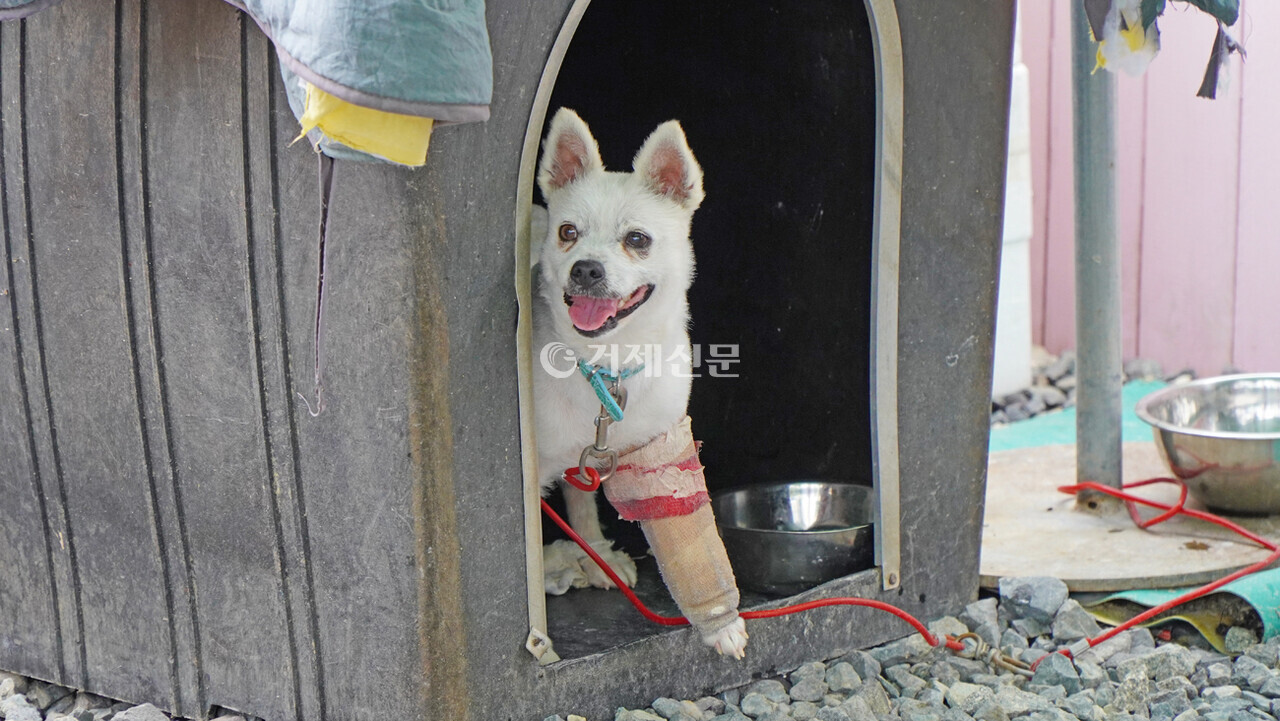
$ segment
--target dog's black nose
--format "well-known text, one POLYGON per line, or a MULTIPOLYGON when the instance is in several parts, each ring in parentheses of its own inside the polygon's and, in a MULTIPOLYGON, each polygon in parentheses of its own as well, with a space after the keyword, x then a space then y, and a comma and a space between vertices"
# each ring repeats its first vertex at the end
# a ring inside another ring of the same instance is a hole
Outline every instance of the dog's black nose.
POLYGON ((584 290, 595 286, 605 278, 605 268, 601 262, 594 260, 579 260, 572 266, 570 274, 571 280, 584 290))

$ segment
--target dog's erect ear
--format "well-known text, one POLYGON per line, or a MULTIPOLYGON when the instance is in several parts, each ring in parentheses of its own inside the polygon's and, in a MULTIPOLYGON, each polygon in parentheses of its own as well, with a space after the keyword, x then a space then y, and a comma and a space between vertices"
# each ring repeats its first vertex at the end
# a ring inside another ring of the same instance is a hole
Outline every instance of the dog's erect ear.
POLYGON ((702 171, 687 143, 683 130, 677 121, 672 120, 658 126, 646 140, 637 154, 633 166, 655 193, 672 199, 688 210, 696 209, 704 198, 702 183, 702 171))
POLYGON ((573 111, 567 108, 561 108, 554 117, 544 144, 538 179, 539 186, 544 197, 588 173, 604 169, 597 144, 585 122, 573 111))

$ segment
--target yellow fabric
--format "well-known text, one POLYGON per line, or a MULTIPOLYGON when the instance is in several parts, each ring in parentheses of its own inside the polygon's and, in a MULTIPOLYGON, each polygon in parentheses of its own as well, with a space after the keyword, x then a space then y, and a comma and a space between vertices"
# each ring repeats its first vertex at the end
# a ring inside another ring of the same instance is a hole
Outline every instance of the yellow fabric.
POLYGON ((414 167, 422 166, 425 162, 434 120, 430 118, 385 112, 352 104, 307 83, 304 114, 300 119, 302 130, 299 139, 316 127, 327 137, 353 149, 374 155, 394 163, 414 167))
POLYGON ((1140 16, 1135 24, 1128 14, 1123 14, 1129 30, 1119 29, 1118 31, 1121 37, 1125 39, 1131 52, 1136 52, 1142 49, 1146 43, 1145 31, 1141 23, 1140 16))
MULTIPOLYGON (((1159 626, 1173 620, 1185 622, 1195 628, 1219 653, 1228 653, 1223 629, 1238 625, 1247 627, 1258 621, 1256 613, 1247 602, 1227 594, 1221 594, 1191 601, 1177 608, 1168 611, 1139 625, 1143 627, 1159 626)), ((1109 600, 1087 607, 1088 612, 1102 622, 1114 626, 1118 625, 1146 610, 1142 605, 1125 600, 1109 600)))

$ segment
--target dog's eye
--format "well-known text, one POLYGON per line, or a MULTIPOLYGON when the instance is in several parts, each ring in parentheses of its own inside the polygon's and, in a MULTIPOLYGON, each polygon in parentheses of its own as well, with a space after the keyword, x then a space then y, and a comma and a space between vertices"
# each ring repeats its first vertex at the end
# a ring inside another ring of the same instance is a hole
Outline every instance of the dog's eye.
POLYGON ((651 237, 644 233, 639 231, 631 231, 626 237, 624 241, 627 247, 637 250, 645 250, 651 245, 652 241, 651 237))
POLYGON ((574 243, 578 238, 578 230, 574 225, 567 223, 560 225, 558 232, 558 236, 561 242, 568 243, 574 243))

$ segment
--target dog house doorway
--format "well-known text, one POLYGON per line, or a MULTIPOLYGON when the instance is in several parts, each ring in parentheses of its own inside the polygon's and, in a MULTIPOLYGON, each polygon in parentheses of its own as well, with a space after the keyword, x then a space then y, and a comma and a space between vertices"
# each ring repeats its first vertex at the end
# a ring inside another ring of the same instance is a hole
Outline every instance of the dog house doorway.
MULTIPOLYGON (((898 202, 901 150, 901 52, 892 0, 826 0, 800 4, 595 3, 576 2, 546 69, 526 139, 517 227, 525 228, 543 122, 558 107, 573 107, 593 129, 607 168, 629 171, 633 154, 652 127, 678 118, 705 173, 706 200, 694 218, 692 235, 698 274, 690 292, 691 336, 699 360, 689 408, 711 492, 747 485, 809 478, 875 485, 878 501, 875 589, 898 586, 897 429, 896 373, 898 202)), ((538 510, 532 449, 525 449, 531 627, 548 633, 563 659, 588 655, 663 631, 640 617, 617 591, 580 590, 553 599, 542 596, 538 510)), ((678 614, 648 558, 636 591, 658 613, 678 614)), ((645 551, 639 531, 605 508, 606 532, 635 556, 645 551)), ((518 287, 525 316, 528 312, 528 232, 518 233, 518 287)), ((526 438, 531 438, 528 377, 521 382, 526 438)), ((744 591, 743 609, 775 599, 744 591)), ((535 357, 525 330, 521 337, 523 359, 535 357)))

